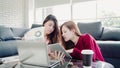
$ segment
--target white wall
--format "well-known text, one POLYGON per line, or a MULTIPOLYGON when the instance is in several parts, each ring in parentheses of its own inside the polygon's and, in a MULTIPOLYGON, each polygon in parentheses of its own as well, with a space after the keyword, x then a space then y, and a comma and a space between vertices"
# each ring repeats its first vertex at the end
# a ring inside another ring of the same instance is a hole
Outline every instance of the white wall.
POLYGON ((24 24, 24 16, 25 18, 24 14, 25 10, 24 9, 24 0, 0 0, 0 25, 10 26, 13 27, 11 26, 20 27, 26 26, 24 24))
MULTIPOLYGON (((68 3, 71 1, 69 0, 0 0, 0 25, 3 25, 13 27, 31 27, 32 24, 35 23, 35 8, 40 7, 52 6, 58 4, 68 3)), ((83 1, 84 0, 73 0, 73 2, 83 1)), ((84 1, 89 1, 90 0, 86 0, 84 1)))
POLYGON ((0 25, 2 25, 12 27, 31 27, 31 24, 35 23, 34 22, 34 17, 35 19, 34 13, 35 15, 34 10, 34 0, 0 0, 0 25))

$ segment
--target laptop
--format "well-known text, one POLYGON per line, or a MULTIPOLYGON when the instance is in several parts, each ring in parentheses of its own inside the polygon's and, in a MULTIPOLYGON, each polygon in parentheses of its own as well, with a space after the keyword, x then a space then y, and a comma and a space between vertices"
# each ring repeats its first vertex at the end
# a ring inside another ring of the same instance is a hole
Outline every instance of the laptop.
POLYGON ((30 41, 26 40, 28 41, 23 40, 22 41, 18 41, 16 42, 17 44, 19 57, 20 63, 27 65, 37 66, 44 67, 53 67, 57 65, 60 61, 56 60, 50 60, 49 55, 48 57, 48 52, 46 43, 43 41, 30 41))
POLYGON ((65 49, 59 44, 61 43, 54 43, 56 44, 51 44, 47 46, 51 49, 51 51, 55 52, 53 51, 60 51, 64 53, 65 54, 65 58, 72 59, 71 55, 65 51, 65 49))

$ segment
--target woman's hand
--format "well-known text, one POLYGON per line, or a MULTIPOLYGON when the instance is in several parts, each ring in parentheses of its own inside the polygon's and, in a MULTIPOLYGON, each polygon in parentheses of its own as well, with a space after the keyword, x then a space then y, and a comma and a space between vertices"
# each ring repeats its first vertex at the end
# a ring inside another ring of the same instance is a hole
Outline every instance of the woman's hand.
POLYGON ((62 61, 63 60, 65 56, 63 52, 59 51, 57 51, 53 52, 49 50, 48 54, 50 57, 50 59, 58 60, 62 61))
POLYGON ((65 56, 63 52, 59 51, 55 51, 55 59, 59 60, 63 60, 65 56))

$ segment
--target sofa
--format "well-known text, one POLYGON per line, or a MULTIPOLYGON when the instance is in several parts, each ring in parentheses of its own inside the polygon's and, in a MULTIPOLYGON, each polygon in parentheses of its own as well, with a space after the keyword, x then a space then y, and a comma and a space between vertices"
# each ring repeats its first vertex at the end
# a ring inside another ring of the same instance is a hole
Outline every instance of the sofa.
POLYGON ((16 40, 21 40, 24 35, 29 29, 27 28, 16 28, 10 27, 0 26, 0 58, 5 57, 16 55, 18 55, 17 47, 15 43, 16 40))
POLYGON ((100 48, 104 58, 106 62, 111 63, 113 65, 114 65, 115 68, 120 68, 120 53, 119 55, 120 49, 120 35, 119 37, 120 33, 120 28, 112 27, 103 27, 101 22, 97 21, 99 22, 85 22, 87 23, 83 22, 79 22, 77 23, 78 27, 82 34, 83 33, 88 33, 92 35, 95 39, 100 48))
MULTIPOLYGON (((113 65, 114 65, 115 68, 120 68, 120 54, 118 54, 120 51, 120 28, 113 28, 103 27, 101 23, 102 22, 92 22, 88 23, 78 22, 77 24, 82 34, 83 33, 88 33, 92 35, 96 40, 96 41, 98 44, 100 48, 104 58, 106 62, 111 63, 113 65)), ((0 26, 0 58, 5 57, 16 55, 18 55, 17 46, 16 48, 15 40, 21 40, 21 39, 28 30, 30 30, 30 28, 18 28, 8 27, 0 26)))

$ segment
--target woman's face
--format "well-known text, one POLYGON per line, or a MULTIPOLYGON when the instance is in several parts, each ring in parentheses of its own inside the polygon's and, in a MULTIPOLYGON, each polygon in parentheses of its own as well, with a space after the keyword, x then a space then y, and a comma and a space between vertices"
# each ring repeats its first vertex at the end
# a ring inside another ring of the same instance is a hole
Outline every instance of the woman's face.
POLYGON ((62 29, 62 36, 66 42, 67 41, 68 41, 72 39, 73 37, 73 31, 69 29, 65 26, 63 26, 62 29))
POLYGON ((45 33, 46 35, 50 34, 54 31, 54 27, 55 25, 53 21, 51 20, 47 21, 44 25, 45 29, 45 33))

